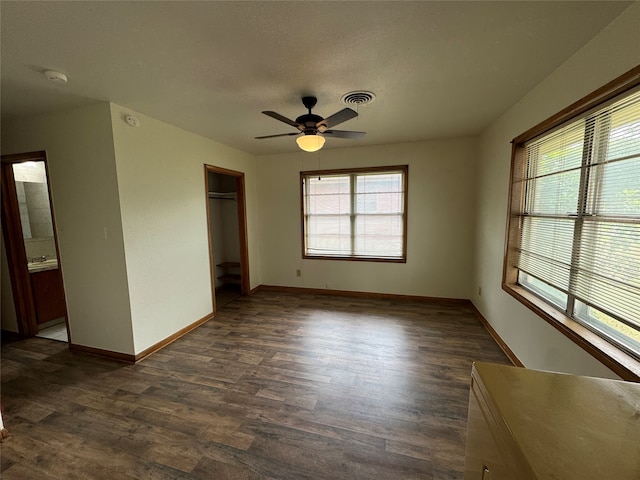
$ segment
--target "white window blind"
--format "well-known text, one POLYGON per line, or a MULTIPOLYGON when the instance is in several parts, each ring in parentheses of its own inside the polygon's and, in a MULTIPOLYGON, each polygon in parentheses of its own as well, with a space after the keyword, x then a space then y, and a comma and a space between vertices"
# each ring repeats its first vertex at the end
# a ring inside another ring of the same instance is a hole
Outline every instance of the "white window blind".
POLYGON ((301 175, 303 198, 303 215, 304 257, 352 258, 363 259, 404 260, 405 256, 406 186, 407 167, 395 167, 387 170, 359 171, 305 172, 301 175))
POLYGON ((523 180, 523 206, 520 216, 520 239, 517 260, 518 282, 613 344, 640 358, 640 92, 635 92, 615 101, 525 145, 526 165, 523 180))

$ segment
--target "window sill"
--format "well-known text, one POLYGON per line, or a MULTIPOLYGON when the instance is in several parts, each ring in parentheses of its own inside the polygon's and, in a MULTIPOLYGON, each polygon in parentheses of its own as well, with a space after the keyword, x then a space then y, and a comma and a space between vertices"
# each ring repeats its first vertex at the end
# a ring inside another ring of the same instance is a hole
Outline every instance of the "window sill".
POLYGON ((640 382, 640 362, 625 352, 612 345, 572 319, 558 311, 519 285, 503 283, 502 288, 509 294, 543 319, 623 379, 627 381, 640 382))
POLYGON ((399 263, 406 263, 406 258, 393 258, 371 257, 332 256, 318 255, 309 255, 303 254, 302 258, 305 259, 335 260, 342 261, 361 261, 366 262, 399 263))

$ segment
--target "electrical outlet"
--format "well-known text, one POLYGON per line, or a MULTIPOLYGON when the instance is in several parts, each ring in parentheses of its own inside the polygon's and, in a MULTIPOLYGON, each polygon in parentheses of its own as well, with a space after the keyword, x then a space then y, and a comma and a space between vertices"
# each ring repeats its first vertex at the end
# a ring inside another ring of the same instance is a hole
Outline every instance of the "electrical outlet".
POLYGON ((480 287, 478 287, 478 296, 481 296, 482 294, 482 288, 480 287))
POLYGON ((296 275, 297 277, 301 277, 302 276, 301 271, 302 270, 298 269, 296 271, 296 275))

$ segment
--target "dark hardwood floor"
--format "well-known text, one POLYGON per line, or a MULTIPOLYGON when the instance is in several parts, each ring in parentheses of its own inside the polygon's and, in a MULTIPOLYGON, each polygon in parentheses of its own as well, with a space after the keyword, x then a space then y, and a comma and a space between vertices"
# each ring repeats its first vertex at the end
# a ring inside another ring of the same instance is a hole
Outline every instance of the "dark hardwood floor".
POLYGON ((2 345, 2 398, 5 425, 11 434, 1 446, 2 479, 214 479, 218 480, 279 479, 368 479, 462 479, 471 362, 477 360, 506 364, 510 363, 467 306, 261 291, 250 297, 241 297, 219 311, 217 317, 136 365, 126 365, 68 351, 65 343, 37 338, 2 345))

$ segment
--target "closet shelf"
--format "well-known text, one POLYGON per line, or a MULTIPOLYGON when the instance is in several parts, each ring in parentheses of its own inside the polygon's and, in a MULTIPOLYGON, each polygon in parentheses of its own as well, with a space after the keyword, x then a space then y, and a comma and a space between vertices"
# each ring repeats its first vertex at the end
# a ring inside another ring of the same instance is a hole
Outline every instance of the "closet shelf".
POLYGON ((241 275, 239 274, 234 274, 226 273, 222 275, 217 277, 220 280, 230 283, 240 283, 241 281, 241 275))
POLYGON ((215 266, 222 268, 239 268, 240 266, 240 262, 223 262, 218 264, 215 266))
POLYGON ((230 273, 229 270, 238 269, 240 268, 240 262, 229 261, 225 261, 220 263, 215 266, 223 269, 224 273, 216 278, 226 283, 230 283, 241 284, 241 273, 230 273))

